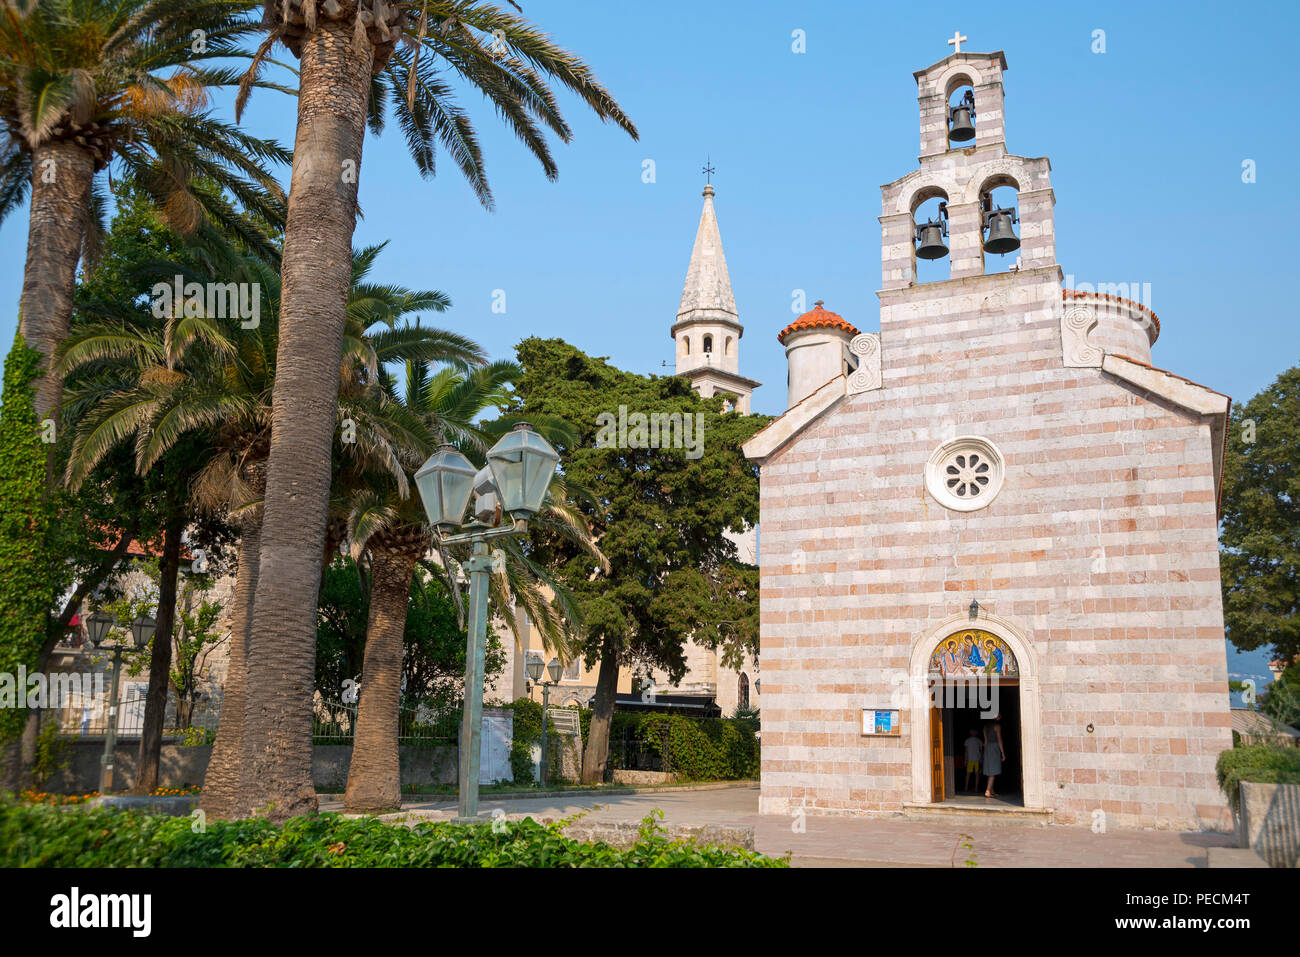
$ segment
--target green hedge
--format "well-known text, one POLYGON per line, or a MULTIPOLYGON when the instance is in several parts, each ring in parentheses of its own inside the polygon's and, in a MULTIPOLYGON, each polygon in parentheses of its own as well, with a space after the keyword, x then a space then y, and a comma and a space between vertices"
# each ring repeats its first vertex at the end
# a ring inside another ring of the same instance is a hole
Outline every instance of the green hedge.
POLYGON ((1300 784, 1300 748, 1259 744, 1233 748, 1221 752, 1216 764, 1216 770, 1219 783, 1235 812, 1239 810, 1240 782, 1300 784))
POLYGON ((198 834, 191 819, 94 808, 24 805, 0 800, 0 867, 689 867, 784 867, 787 862, 742 850, 667 839, 647 817, 637 844, 625 850, 566 838, 555 825, 542 826, 530 820, 508 823, 497 832, 492 824, 466 826, 427 822, 411 827, 385 824, 372 818, 349 819, 331 813, 294 818, 278 827, 262 819, 211 823, 198 834))
POLYGON ((759 776, 760 750, 755 721, 748 719, 694 718, 675 715, 632 713, 615 713, 611 727, 611 758, 616 757, 627 729, 632 740, 660 758, 665 769, 687 780, 754 780, 759 776))
MULTIPOLYGON (((612 720, 610 736, 611 766, 622 746, 625 728, 629 731, 632 740, 659 757, 665 768, 686 780, 706 781, 758 779, 760 755, 758 718, 694 718, 677 715, 616 712, 612 720)), ((506 706, 515 711, 514 738, 511 757, 515 783, 531 783, 532 745, 541 742, 541 704, 528 698, 521 698, 506 706)), ((548 727, 549 779, 556 783, 561 765, 560 740, 552 721, 548 727)), ((591 710, 584 708, 571 708, 578 712, 584 746, 590 735, 591 710)))

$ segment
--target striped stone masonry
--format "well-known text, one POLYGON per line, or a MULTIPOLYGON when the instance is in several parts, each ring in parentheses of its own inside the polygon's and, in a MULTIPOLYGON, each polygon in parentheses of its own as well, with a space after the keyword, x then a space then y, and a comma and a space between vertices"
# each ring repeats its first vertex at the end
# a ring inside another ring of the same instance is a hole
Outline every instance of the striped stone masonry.
POLYGON ((1007 68, 1004 56, 1000 52, 991 54, 971 53, 955 54, 914 75, 917 81, 920 118, 920 155, 923 159, 949 151, 948 130, 948 101, 954 92, 964 87, 970 87, 974 96, 976 113, 974 146, 982 146, 1005 143, 1002 72, 1007 68))
POLYGON ((1062 292, 1055 250, 1050 162, 1007 154, 1003 144, 1001 54, 956 54, 917 74, 922 120, 922 167, 881 189, 880 388, 854 393, 843 379, 830 381, 745 445, 761 466, 762 811, 877 815, 932 801, 928 704, 923 690, 930 653, 947 635, 974 626, 1003 638, 1019 663, 1018 711, 1025 807, 1050 809, 1057 823, 1147 827, 1186 829, 1228 826, 1228 811, 1214 774, 1215 759, 1231 742, 1217 534, 1217 483, 1228 398, 1148 365, 1159 326, 1148 308, 1117 297, 1062 292), (941 445, 962 436, 980 437, 1001 453, 1002 485, 982 507, 960 512, 942 504, 926 486, 926 464, 941 445), (986 275, 978 227, 978 196, 992 185, 1012 185, 1019 192, 1020 269, 986 275), (914 210, 936 194, 949 201, 952 279, 918 285, 912 239, 914 210), (978 135, 973 149, 951 150, 939 142, 947 97, 963 78, 975 82, 978 135), (899 710, 901 735, 862 735, 864 708, 899 710))

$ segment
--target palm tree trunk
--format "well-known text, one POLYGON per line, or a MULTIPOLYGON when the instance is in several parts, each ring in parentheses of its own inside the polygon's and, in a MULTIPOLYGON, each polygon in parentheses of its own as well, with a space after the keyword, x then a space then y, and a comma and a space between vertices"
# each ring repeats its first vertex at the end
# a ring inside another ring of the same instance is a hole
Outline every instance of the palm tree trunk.
POLYGON ((136 777, 131 794, 150 794, 157 788, 161 745, 169 687, 181 543, 180 539, 184 528, 184 512, 179 510, 168 521, 164 533, 163 551, 161 556, 159 597, 144 715, 138 756, 136 777))
POLYGON ((582 783, 587 784, 603 782, 608 758, 609 737, 616 696, 619 672, 618 654, 611 639, 606 638, 598 673, 596 691, 592 701, 592 714, 587 741, 584 748, 582 772, 582 783))
POLYGON ((261 555, 251 630, 258 638, 250 644, 241 789, 244 804, 277 821, 318 808, 312 777, 311 721, 314 680, 317 604, 328 501, 346 299, 351 279, 351 248, 372 61, 370 44, 354 50, 348 28, 328 19, 303 40, 297 130, 282 263, 282 302, 261 555))
POLYGON ((382 813, 400 809, 399 712, 405 625, 412 577, 417 559, 409 553, 371 549, 372 584, 356 731, 344 802, 345 813, 382 813))
POLYGON ((215 743, 204 778, 199 805, 209 819, 220 820, 236 817, 236 804, 239 788, 246 692, 247 650, 249 643, 253 596, 256 587, 260 544, 261 518, 259 511, 248 515, 241 522, 239 551, 232 605, 232 624, 227 671, 223 689, 221 714, 215 743))
POLYGON ((26 343, 43 354, 47 365, 36 385, 35 406, 38 420, 50 416, 60 403, 61 381, 49 371, 50 358, 68 333, 72 313, 76 274, 89 214, 90 190, 95 168, 91 154, 74 144, 60 141, 43 144, 34 151, 27 251, 20 305, 20 331, 26 343))

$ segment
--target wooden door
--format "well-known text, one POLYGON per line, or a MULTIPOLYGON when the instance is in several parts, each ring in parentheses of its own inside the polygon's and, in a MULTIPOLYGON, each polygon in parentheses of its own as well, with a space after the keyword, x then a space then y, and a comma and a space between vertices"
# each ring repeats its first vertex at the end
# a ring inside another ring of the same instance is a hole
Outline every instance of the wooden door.
POLYGON ((943 729, 943 718, 941 710, 937 708, 931 708, 930 714, 931 757, 932 771, 932 795, 931 799, 933 803, 942 803, 945 798, 944 748, 943 729))

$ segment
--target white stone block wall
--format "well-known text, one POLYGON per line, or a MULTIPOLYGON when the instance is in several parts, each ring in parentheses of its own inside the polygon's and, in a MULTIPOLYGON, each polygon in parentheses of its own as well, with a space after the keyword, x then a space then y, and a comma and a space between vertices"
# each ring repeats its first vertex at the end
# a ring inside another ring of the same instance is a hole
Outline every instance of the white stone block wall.
POLYGON ((1059 293, 1059 270, 1052 268, 882 293, 883 390, 847 397, 765 462, 762 471, 763 808, 770 812, 796 807, 843 814, 895 810, 914 798, 910 736, 929 733, 905 715, 900 739, 870 739, 859 735, 860 708, 886 706, 922 635, 976 598, 985 611, 1012 623, 1031 646, 1040 687, 1042 800, 1063 823, 1088 823, 1098 809, 1115 825, 1191 828, 1220 820, 1226 807, 1214 777, 1214 759, 1231 741, 1217 546, 1217 511, 1209 425, 1198 416, 1144 395, 1095 368, 1063 368, 1058 319, 1030 307, 1059 293), (949 511, 928 495, 923 480, 925 461, 941 442, 964 433, 988 437, 1006 457, 1006 482, 990 506, 967 514, 949 511))

